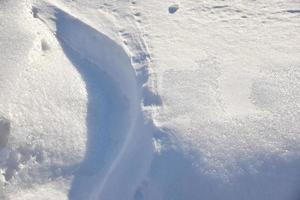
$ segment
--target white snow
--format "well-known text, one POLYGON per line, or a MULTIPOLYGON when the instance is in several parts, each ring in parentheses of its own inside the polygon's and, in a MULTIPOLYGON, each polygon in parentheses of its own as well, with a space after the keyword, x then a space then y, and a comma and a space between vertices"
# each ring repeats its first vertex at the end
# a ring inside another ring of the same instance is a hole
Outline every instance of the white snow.
POLYGON ((117 200, 121 199, 136 200, 187 200, 209 199, 214 200, 297 200, 300 196, 300 3, 295 0, 240 1, 236 0, 188 0, 170 1, 148 0, 115 0, 7 0, 0 3, 0 199, 84 200, 117 200))

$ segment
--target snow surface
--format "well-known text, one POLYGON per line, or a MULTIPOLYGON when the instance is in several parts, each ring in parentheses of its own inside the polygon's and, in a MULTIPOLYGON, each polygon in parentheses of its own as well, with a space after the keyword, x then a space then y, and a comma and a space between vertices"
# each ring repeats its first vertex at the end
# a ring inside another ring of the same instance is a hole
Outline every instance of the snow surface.
POLYGON ((300 2, 296 0, 270 0, 260 1, 244 0, 184 0, 177 1, 139 0, 0 0, 0 199, 25 200, 33 199, 50 200, 100 200, 187 200, 209 199, 214 200, 299 200, 300 194, 300 2))

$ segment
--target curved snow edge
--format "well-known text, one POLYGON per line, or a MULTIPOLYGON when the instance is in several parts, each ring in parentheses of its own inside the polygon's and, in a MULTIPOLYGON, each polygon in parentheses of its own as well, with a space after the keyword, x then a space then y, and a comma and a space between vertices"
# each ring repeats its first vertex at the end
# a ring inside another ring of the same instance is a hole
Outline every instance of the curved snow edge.
POLYGON ((89 199, 98 199, 101 197, 107 199, 113 199, 128 196, 132 196, 135 188, 144 177, 151 161, 152 151, 152 145, 151 134, 147 134, 148 130, 145 128, 143 116, 140 106, 141 98, 141 89, 139 89, 134 69, 131 64, 130 59, 122 48, 109 38, 90 26, 57 7, 50 5, 46 5, 46 15, 40 14, 40 10, 36 8, 35 14, 45 23, 56 36, 59 41, 61 41, 85 59, 97 66, 111 77, 119 86, 123 96, 129 102, 128 109, 130 121, 123 144, 122 143, 118 153, 103 176, 97 178, 98 182, 94 187, 89 199), (118 185, 123 188, 123 192, 116 194, 112 189, 118 185), (132 172, 129 173, 135 173, 129 178, 123 174, 124 168, 132 172), (87 26, 94 31, 87 33, 82 29, 82 25, 87 26), (135 153, 142 145, 146 150, 137 154, 135 153), (134 157, 135 161, 127 160, 134 157), (143 132, 145 137, 141 136, 143 132), (50 23, 54 22, 54 26, 50 23), (134 168, 134 172, 130 170, 134 168))

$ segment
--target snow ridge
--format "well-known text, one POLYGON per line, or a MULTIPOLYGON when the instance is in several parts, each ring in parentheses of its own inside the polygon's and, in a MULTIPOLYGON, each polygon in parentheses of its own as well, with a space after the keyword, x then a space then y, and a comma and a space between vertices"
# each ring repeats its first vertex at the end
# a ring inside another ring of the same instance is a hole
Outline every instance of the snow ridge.
POLYGON ((87 118, 89 140, 95 140, 99 139, 99 141, 88 141, 90 148, 88 147, 85 160, 77 172, 69 194, 70 199, 113 199, 130 198, 146 173, 151 159, 152 151, 151 134, 148 128, 145 127, 143 116, 140 106, 141 98, 141 91, 129 58, 123 49, 113 41, 92 27, 57 7, 49 4, 39 7, 35 7, 35 15, 48 25, 56 36, 66 55, 80 73, 86 83, 89 97, 88 115, 93 115, 87 118), (101 103, 96 103, 97 99, 91 92, 101 92, 97 87, 103 88, 106 100, 102 102, 105 106, 101 112, 95 110, 101 103), (114 192, 114 188, 123 188, 118 193, 114 192), (108 117, 101 117, 102 114, 110 116, 108 117), (125 169, 128 173, 124 174, 125 169), (138 150, 143 147, 142 151, 138 150))

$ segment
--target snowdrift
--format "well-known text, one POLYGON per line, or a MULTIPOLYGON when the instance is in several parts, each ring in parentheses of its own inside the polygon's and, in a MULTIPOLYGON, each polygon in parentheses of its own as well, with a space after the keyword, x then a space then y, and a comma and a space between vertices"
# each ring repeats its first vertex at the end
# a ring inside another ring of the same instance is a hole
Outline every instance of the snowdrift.
MULTIPOLYGON (((113 41, 92 27, 58 8, 51 6, 47 6, 47 14, 53 12, 53 19, 55 26, 51 28, 61 45, 66 55, 77 69, 85 82, 88 95, 88 111, 87 115, 88 139, 87 149, 85 158, 78 172, 77 172, 70 191, 70 199, 97 199, 102 198, 109 199, 130 198, 135 189, 140 182, 146 172, 148 163, 151 159, 151 135, 144 129, 143 116, 140 109, 141 90, 137 82, 134 69, 131 65, 129 58, 123 49, 113 41), (102 93, 105 98, 104 100, 99 99, 98 95, 102 93), (120 188, 118 193, 113 192, 116 187, 120 188), (143 148, 142 152, 139 147, 143 148)), ((35 8, 35 12, 38 17, 47 24, 51 26, 52 21, 46 18, 38 8, 35 8)))

